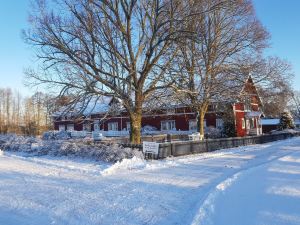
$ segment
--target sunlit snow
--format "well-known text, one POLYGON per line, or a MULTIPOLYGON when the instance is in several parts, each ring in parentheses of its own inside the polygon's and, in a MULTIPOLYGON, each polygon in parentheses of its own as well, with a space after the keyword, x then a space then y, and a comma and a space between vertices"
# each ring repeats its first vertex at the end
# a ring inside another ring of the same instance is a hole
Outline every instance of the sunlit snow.
POLYGON ((115 164, 97 162, 86 160, 45 156, 41 157, 31 157, 0 151, 0 224, 11 225, 28 224, 32 225, 45 224, 70 224, 74 225, 89 224, 200 224, 210 225, 239 224, 245 225, 264 224, 300 224, 300 138, 291 139, 265 144, 229 149, 210 153, 194 155, 157 161, 144 161, 138 158, 126 159, 115 164))

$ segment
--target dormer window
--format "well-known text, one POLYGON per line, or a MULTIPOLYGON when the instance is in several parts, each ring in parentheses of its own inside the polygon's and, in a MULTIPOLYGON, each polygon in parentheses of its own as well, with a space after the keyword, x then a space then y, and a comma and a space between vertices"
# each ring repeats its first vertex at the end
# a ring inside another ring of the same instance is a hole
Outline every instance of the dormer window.
POLYGON ((168 115, 172 114, 175 114, 175 109, 174 108, 170 108, 166 110, 166 114, 170 114, 168 115))
POLYGON ((244 111, 251 111, 251 97, 246 97, 244 103, 244 111))

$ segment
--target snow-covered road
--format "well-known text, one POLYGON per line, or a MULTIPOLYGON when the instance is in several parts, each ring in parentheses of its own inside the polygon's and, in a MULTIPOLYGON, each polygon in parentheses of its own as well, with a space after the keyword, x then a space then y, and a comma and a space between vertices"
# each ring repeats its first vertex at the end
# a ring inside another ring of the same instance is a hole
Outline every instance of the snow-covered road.
POLYGON ((250 224, 300 224, 300 137, 288 140, 259 145, 243 147, 199 155, 169 159, 161 161, 145 162, 138 159, 128 160, 113 165, 88 161, 45 157, 28 157, 0 152, 0 225, 73 224, 119 224, 219 224, 239 225, 250 224))

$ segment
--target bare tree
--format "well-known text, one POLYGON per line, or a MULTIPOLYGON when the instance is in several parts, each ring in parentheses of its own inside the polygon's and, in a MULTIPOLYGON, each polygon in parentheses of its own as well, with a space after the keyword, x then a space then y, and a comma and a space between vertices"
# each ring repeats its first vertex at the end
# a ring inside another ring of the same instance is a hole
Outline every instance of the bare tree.
POLYGON ((266 117, 279 117, 283 111, 287 108, 288 102, 291 97, 292 93, 291 83, 294 77, 294 75, 291 66, 287 61, 275 56, 270 56, 265 58, 261 57, 248 57, 248 56, 241 59, 237 62, 236 67, 232 71, 232 73, 237 73, 239 77, 243 74, 250 74, 255 83, 261 99, 263 104, 263 111, 266 117))
POLYGON ((51 126, 50 116, 53 111, 51 107, 48 107, 49 101, 54 102, 50 104, 54 107, 55 102, 48 99, 53 99, 49 95, 38 92, 34 94, 30 97, 25 98, 17 91, 13 91, 9 88, 0 88, 0 133, 13 133, 20 134, 35 135, 40 134, 46 130, 51 126))
POLYGON ((289 105, 288 106, 290 110, 295 118, 300 119, 300 92, 294 90, 291 96, 291 101, 289 105))
POLYGON ((212 11, 207 10, 219 0, 212 0, 210 1, 189 1, 190 11, 203 11, 204 13, 195 15, 193 19, 187 25, 186 29, 195 34, 195 38, 180 42, 180 57, 177 58, 179 75, 177 78, 177 84, 173 86, 179 97, 199 113, 199 126, 200 134, 204 136, 204 117, 209 105, 214 101, 224 101, 233 95, 237 95, 235 87, 240 87, 246 76, 237 76, 237 74, 231 72, 239 58, 247 54, 255 54, 266 47, 268 35, 257 19, 255 15, 251 1, 247 0, 239 1, 235 1, 227 0, 219 7, 212 11))
POLYGON ((287 109, 288 103, 291 98, 293 93, 292 88, 292 82, 294 75, 291 65, 286 61, 277 57, 268 57, 264 59, 257 59, 255 63, 251 66, 251 73, 254 80, 257 85, 258 90, 263 103, 263 111, 266 116, 271 117, 279 117, 283 111, 287 109))
POLYGON ((74 0, 61 0, 53 1, 47 6, 45 1, 38 0, 35 5, 31 19, 31 29, 25 33, 25 40, 30 44, 37 47, 37 57, 42 61, 41 68, 38 72, 31 70, 27 70, 27 75, 39 84, 43 83, 54 86, 59 91, 61 95, 66 94, 73 96, 76 101, 81 101, 93 96, 112 96, 119 99, 129 116, 131 125, 131 142, 140 143, 140 133, 143 102, 147 100, 154 91, 170 86, 170 68, 178 50, 173 42, 186 32, 180 29, 186 18, 184 1, 172 0, 74 0))

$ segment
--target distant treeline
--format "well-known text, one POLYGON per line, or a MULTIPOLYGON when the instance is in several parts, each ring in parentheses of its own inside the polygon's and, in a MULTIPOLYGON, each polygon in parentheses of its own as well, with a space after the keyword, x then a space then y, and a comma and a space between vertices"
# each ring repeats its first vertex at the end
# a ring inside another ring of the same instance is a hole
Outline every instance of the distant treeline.
POLYGON ((56 108, 55 99, 53 96, 39 92, 34 93, 31 97, 25 97, 21 95, 18 91, 13 91, 9 88, 0 88, 0 133, 3 134, 10 133, 14 133, 24 135, 38 135, 47 130, 52 128, 51 115, 56 108))

